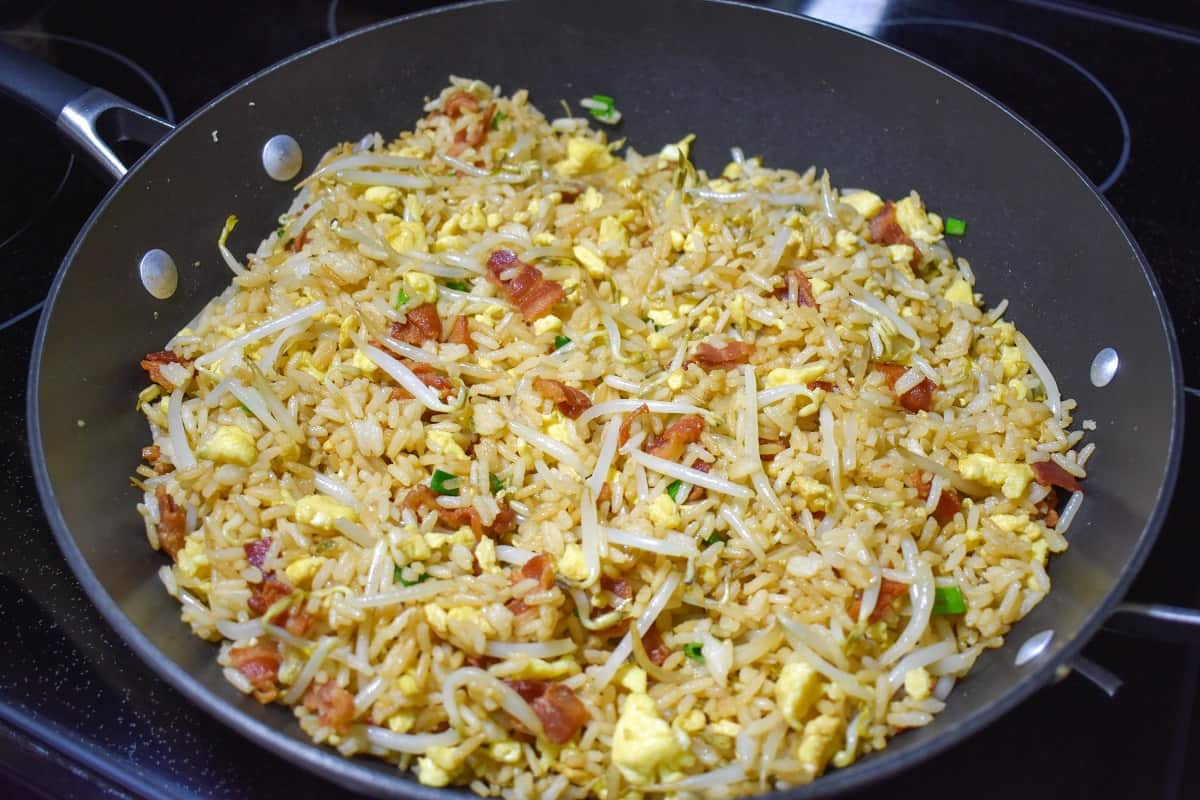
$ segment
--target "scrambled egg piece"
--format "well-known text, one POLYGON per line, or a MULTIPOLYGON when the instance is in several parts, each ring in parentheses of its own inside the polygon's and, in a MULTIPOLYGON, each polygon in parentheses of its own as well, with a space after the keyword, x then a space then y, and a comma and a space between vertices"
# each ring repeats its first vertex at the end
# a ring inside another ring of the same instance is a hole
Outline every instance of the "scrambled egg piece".
POLYGON ((419 305, 427 303, 436 303, 438 299, 438 287, 433 277, 424 273, 409 270, 404 276, 405 289, 413 305, 419 305))
POLYGON ((543 415, 543 426, 546 434, 555 439, 566 444, 573 444, 576 438, 573 428, 559 412, 556 411, 547 415, 543 415))
POLYGON ((647 318, 660 327, 665 327, 677 321, 679 317, 671 311, 667 309, 650 309, 647 313, 647 318))
POLYGON ((959 276, 944 293, 944 297, 951 302, 974 305, 974 296, 971 285, 964 279, 959 276))
POLYGON ((647 693, 635 692, 625 699, 613 734, 612 760, 625 778, 635 786, 645 785, 655 781, 658 775, 678 770, 689 755, 690 738, 686 732, 673 728, 659 716, 655 702, 647 693))
POLYGON ((1001 320, 993 323, 993 327, 997 330, 997 338, 1000 344, 1012 345, 1015 341, 1016 329, 1013 323, 1001 320))
POLYGON ((655 498, 649 505, 647 511, 648 518, 656 525, 666 528, 677 529, 682 526, 682 521, 677 504, 669 495, 664 493, 655 498))
POLYGON ((297 522, 327 531, 335 530, 334 522, 338 519, 358 520, 357 512, 351 507, 338 502, 328 497, 313 494, 302 498, 295 503, 294 518, 297 522))
POLYGON ((930 696, 932 688, 932 681, 929 673, 923 666, 909 671, 904 675, 904 686, 909 696, 917 700, 923 700, 930 696))
POLYGON ((816 774, 820 773, 837 748, 843 721, 838 717, 830 715, 820 715, 805 725, 803 736, 797 751, 797 759, 816 774))
POLYGON ((310 581, 320 569, 325 559, 315 556, 307 556, 294 561, 285 568, 285 574, 293 585, 302 586, 310 581))
POLYGON ((659 351, 671 349, 672 346, 670 340, 664 335, 658 332, 652 332, 647 337, 647 344, 654 350, 659 351))
POLYGON ((424 225, 417 221, 404 221, 394 215, 381 215, 376 219, 391 223, 387 237, 388 244, 397 252, 414 251, 424 252, 428 250, 428 245, 424 225))
POLYGON ((1040 539, 1032 543, 1032 548, 1033 558, 1045 566, 1048 558, 1049 544, 1044 539, 1040 539))
POLYGON ((806 384, 819 378, 826 372, 827 364, 823 361, 817 361, 796 369, 784 368, 774 368, 764 378, 764 388, 774 388, 779 386, 797 384, 806 384))
POLYGON ((1003 345, 1000 350, 1000 362, 1003 370, 1004 378, 1009 379, 1014 378, 1023 373, 1027 366, 1019 347, 1008 345, 1003 345))
POLYGON ((505 307, 498 305, 490 305, 482 312, 473 315, 474 320, 479 323, 488 327, 494 327, 504 316, 508 312, 505 307))
POLYGON ((856 235, 847 230, 839 230, 835 235, 835 245, 838 253, 845 256, 853 255, 858 250, 858 239, 856 235))
POLYGON ((657 167, 661 169, 672 163, 677 163, 682 159, 687 159, 690 155, 690 145, 696 138, 695 134, 689 134, 676 143, 664 146, 660 152, 657 167))
POLYGON ((489 754, 492 759, 501 763, 510 764, 515 764, 519 762, 521 758, 522 752, 521 746, 518 742, 510 740, 502 740, 491 744, 488 750, 489 754))
POLYGON ((894 244, 888 246, 889 257, 893 263, 902 264, 910 264, 914 255, 914 249, 911 245, 903 244, 894 244))
POLYGON ((562 319, 555 315, 551 314, 539 318, 533 324, 533 329, 535 334, 540 335, 553 332, 561 331, 562 327, 562 319))
POLYGON ((798 731, 804 728, 804 719, 823 692, 823 682, 819 673, 804 662, 791 662, 783 666, 775 687, 775 697, 780 710, 789 726, 798 731))
POLYGON ((604 258, 588 247, 584 245, 575 245, 572 250, 574 256, 588 271, 594 278, 602 278, 608 274, 608 266, 604 258))
POLYGON ((417 759, 417 777, 422 784, 433 787, 444 787, 450 784, 456 778, 466 756, 453 746, 433 746, 426 751, 426 755, 417 759))
POLYGON ((602 245, 613 245, 611 250, 619 254, 625 252, 628 247, 628 236, 625 228, 616 217, 609 216, 602 219, 600 224, 598 242, 602 245))
POLYGON ((594 187, 588 186, 584 193, 576 199, 574 205, 587 212, 593 211, 599 208, 603 203, 603 198, 600 192, 594 187))
POLYGON ((462 526, 455 533, 449 534, 432 532, 424 534, 424 539, 429 548, 439 549, 445 546, 452 547, 456 545, 461 545, 469 549, 473 548, 476 542, 470 527, 462 526))
POLYGON ((148 404, 161 395, 161 387, 156 384, 152 384, 141 391, 138 396, 135 409, 140 411, 143 406, 148 404))
POLYGON ((474 551, 474 555, 483 573, 497 574, 501 573, 497 560, 497 556, 494 542, 489 536, 483 536, 476 545, 474 551))
POLYGON ((849 193, 840 197, 841 201, 850 205, 864 217, 869 218, 874 217, 884 206, 884 202, 881 197, 873 192, 863 190, 849 193))
POLYGON ((400 711, 391 715, 386 722, 388 728, 396 733, 405 733, 409 731, 415 723, 416 717, 415 712, 404 711, 400 711))
POLYGON ((737 293, 729 304, 730 316, 731 321, 739 327, 745 328, 747 319, 745 308, 746 304, 744 295, 737 293))
POLYGON ((551 662, 546 661, 540 658, 532 658, 523 666, 509 676, 514 679, 529 680, 553 680, 568 677, 579 673, 580 669, 578 664, 568 656, 551 662))
POLYGON ((667 379, 667 384, 670 389, 674 391, 679 391, 684 385, 686 374, 682 369, 676 369, 669 373, 667 379))
POLYGON ((704 730, 707 725, 708 720, 704 712, 698 708, 694 708, 688 714, 675 718, 672 723, 673 727, 680 729, 687 733, 698 733, 704 730))
POLYGON ((255 462, 258 452, 254 438, 248 433, 237 426, 229 425, 220 425, 212 435, 198 446, 196 456, 216 462, 250 466, 255 462))
POLYGON ((444 455, 451 459, 466 460, 468 456, 456 440, 453 434, 442 430, 431 429, 426 432, 425 441, 427 450, 444 455))
POLYGON ((1024 464, 1002 462, 990 456, 979 454, 970 454, 960 460, 958 466, 960 473, 969 480, 975 480, 990 486, 1000 488, 1006 498, 1015 499, 1021 496, 1034 476, 1032 468, 1024 464))
POLYGON ((351 364, 362 372, 369 374, 379 369, 376 364, 360 350, 356 349, 351 360, 351 364))
POLYGON ((496 632, 479 609, 471 606, 456 606, 447 611, 435 603, 429 603, 424 606, 426 620, 437 635, 444 639, 451 639, 452 627, 463 624, 468 624, 477 627, 487 635, 492 635, 496 632))
POLYGON ((401 539, 396 546, 398 553, 410 563, 416 561, 424 561, 431 557, 432 551, 428 544, 415 526, 406 526, 405 531, 405 538, 401 539))
POLYGON ((177 553, 177 567, 186 575, 202 579, 207 578, 210 562, 205 552, 204 541, 202 536, 190 536, 186 538, 184 548, 177 553))
POLYGON ((672 230, 669 235, 672 248, 677 251, 682 250, 686 240, 684 236, 680 231, 672 230))
POLYGON ((573 543, 569 543, 565 546, 563 554, 557 561, 557 572, 570 580, 578 582, 586 579, 588 575, 588 569, 584 559, 583 552, 579 545, 573 543))
POLYGON ((826 292, 831 288, 831 284, 823 279, 818 277, 812 277, 810 281, 812 288, 814 297, 818 297, 826 292))
POLYGON ((816 479, 801 475, 795 475, 788 484, 790 489, 804 498, 808 508, 813 511, 827 511, 830 507, 832 493, 830 488, 816 479))
POLYGON ((935 214, 928 214, 918 194, 914 192, 895 204, 896 216, 896 221, 904 231, 911 239, 928 243, 936 242, 942 238, 942 230, 943 224, 941 218, 935 214))
POLYGON ((390 210, 394 208, 400 200, 401 194, 398 188, 389 186, 371 186, 364 191, 362 198, 368 202, 381 206, 385 209, 390 210))
POLYGON ((567 143, 567 158, 557 163, 554 168, 555 172, 561 177, 573 177, 606 169, 613 164, 614 160, 606 145, 594 141, 583 137, 571 137, 567 143))
POLYGON ((991 517, 991 521, 1002 530, 1009 532, 1015 532, 1019 530, 1025 530, 1030 522, 1029 517, 1024 514, 996 514, 991 517))

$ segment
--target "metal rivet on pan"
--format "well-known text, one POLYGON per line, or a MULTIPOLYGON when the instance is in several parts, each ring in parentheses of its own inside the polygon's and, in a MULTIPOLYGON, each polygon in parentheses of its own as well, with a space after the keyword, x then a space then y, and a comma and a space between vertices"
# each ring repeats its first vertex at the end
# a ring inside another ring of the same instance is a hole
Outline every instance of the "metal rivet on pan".
POLYGON ((1045 630, 1033 635, 1022 644, 1014 660, 1016 666, 1022 666, 1040 656, 1047 648, 1054 636, 1054 630, 1045 630))
POLYGON ((164 251, 156 248, 151 250, 144 254, 139 263, 139 271, 141 280, 145 289, 154 297, 161 300, 169 299, 176 291, 178 284, 178 273, 176 265, 170 255, 164 251))
POLYGON ((1119 357, 1117 351, 1110 347, 1105 347, 1098 352, 1092 362, 1090 369, 1090 379, 1094 386, 1099 387, 1107 386, 1113 379, 1119 366, 1119 357))
POLYGON ((270 177, 277 181, 291 181, 299 172, 303 163, 303 157, 300 145, 290 136, 281 134, 272 137, 264 144, 262 152, 262 161, 265 170, 270 177))

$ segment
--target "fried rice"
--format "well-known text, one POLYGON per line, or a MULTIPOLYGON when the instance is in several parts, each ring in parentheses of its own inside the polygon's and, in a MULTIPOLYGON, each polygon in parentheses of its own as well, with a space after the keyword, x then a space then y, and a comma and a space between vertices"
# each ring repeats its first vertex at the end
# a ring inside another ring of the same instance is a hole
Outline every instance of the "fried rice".
POLYGON ((509 797, 737 796, 806 783, 884 747, 893 734, 930 723, 975 661, 1048 593, 1047 558, 1064 550, 1090 453, 1048 368, 998 306, 984 305, 969 265, 947 247, 944 221, 914 193, 890 202, 865 189, 835 189, 828 175, 769 167, 737 150, 717 178, 690 162, 691 136, 644 156, 571 115, 548 121, 519 90, 508 97, 478 81, 453 78, 411 130, 388 142, 378 134, 333 148, 300 186, 291 209, 244 264, 227 246, 235 217, 220 235, 220 253, 234 274, 229 287, 143 365, 153 382, 137 399, 153 433, 137 476, 148 540, 172 558, 159 575, 196 635, 221 644, 215 655, 238 691, 292 707, 304 732, 343 754, 385 758, 429 786, 466 785, 479 794, 509 797))

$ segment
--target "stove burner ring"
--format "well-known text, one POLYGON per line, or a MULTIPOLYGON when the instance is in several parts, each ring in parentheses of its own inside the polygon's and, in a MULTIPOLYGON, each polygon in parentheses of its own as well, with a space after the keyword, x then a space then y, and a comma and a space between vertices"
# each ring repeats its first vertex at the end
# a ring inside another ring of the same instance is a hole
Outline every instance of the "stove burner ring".
POLYGON ((1116 182, 1127 166, 1131 149, 1131 131, 1127 116, 1120 103, 1104 83, 1093 73, 1077 61, 1053 47, 1033 38, 1002 28, 987 24, 934 17, 919 17, 921 16, 880 22, 879 27, 880 31, 887 28, 922 25, 934 27, 939 26, 972 30, 1001 36, 1031 47, 1064 63, 1089 82, 1104 98, 1111 107, 1120 127, 1122 140, 1119 156, 1108 175, 1096 185, 1097 191, 1104 193, 1116 182))

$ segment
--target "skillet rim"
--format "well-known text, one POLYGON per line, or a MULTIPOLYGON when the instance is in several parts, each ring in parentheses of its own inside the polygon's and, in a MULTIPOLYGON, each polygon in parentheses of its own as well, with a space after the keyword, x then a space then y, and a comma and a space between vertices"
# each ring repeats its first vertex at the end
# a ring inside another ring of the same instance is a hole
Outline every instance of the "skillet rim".
MULTIPOLYGON (((398 771, 390 775, 361 760, 343 757, 327 747, 296 738, 239 710, 229 698, 205 687, 161 651, 124 613, 97 578, 80 551, 56 501, 43 446, 39 406, 41 369, 48 328, 59 294, 85 238, 104 215, 113 200, 177 133, 252 83, 328 47, 421 17, 516 0, 470 0, 389 19, 313 45, 248 77, 196 110, 151 148, 104 197, 78 233, 56 273, 39 320, 31 355, 26 394, 27 432, 35 482, 46 517, 63 554, 91 601, 122 640, 160 677, 217 720, 262 747, 326 779, 350 789, 425 800, 477 796, 461 789, 438 789, 422 785, 398 771)), ((1100 204, 1134 256, 1154 300, 1167 346, 1172 386, 1171 424, 1166 466, 1149 518, 1145 520, 1132 553, 1102 601, 1087 613, 1077 633, 974 714, 936 733, 920 751, 904 752, 888 749, 806 785, 766 794, 760 798, 808 798, 831 795, 868 786, 942 752, 986 727, 1052 680, 1059 666, 1071 660, 1091 639, 1125 593, 1146 560, 1162 528, 1176 486, 1181 462, 1185 404, 1180 350, 1175 329, 1161 288, 1143 252, 1117 211, 1072 160, 1034 126, 986 92, 921 56, 848 28, 811 17, 734 0, 695 0, 696 5, 724 6, 778 15, 793 24, 820 26, 862 40, 912 60, 993 105, 1058 157, 1100 204)))

